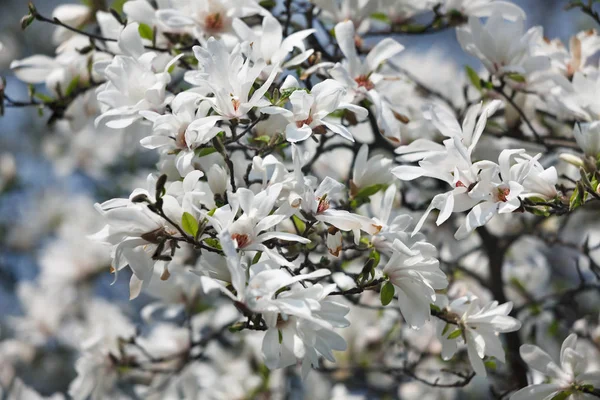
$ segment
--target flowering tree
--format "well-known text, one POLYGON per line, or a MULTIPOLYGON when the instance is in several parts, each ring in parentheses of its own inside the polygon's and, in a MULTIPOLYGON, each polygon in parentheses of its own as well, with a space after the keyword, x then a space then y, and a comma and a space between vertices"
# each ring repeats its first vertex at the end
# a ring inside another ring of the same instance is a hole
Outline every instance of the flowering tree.
MULTIPOLYGON (((270 399, 301 392, 308 399, 417 398, 579 399, 600 398, 600 270, 597 234, 585 223, 597 221, 600 192, 600 72, 593 56, 600 50, 600 38, 594 29, 574 34, 568 45, 544 38, 541 27, 526 28, 526 13, 512 2, 488 0, 286 0, 282 2, 247 0, 130 0, 109 5, 101 0, 59 6, 52 15, 44 15, 31 2, 21 28, 40 23, 55 25, 56 57, 36 55, 11 63, 16 77, 31 85, 29 98, 16 99, 3 84, 1 110, 35 106, 55 132, 53 160, 66 173, 81 169, 108 187, 93 210, 87 197, 62 196, 51 209, 46 202, 8 237, 17 242, 32 220, 56 232, 56 238, 43 248, 37 280, 17 285, 23 313, 6 320, 0 345, 0 393, 7 399, 38 399, 35 380, 21 378, 27 365, 45 359, 74 375, 67 392, 71 399, 270 399), (407 73, 402 37, 453 29, 464 52, 481 62, 482 68, 451 72, 451 82, 435 74, 443 60, 419 59, 423 74, 407 73), (97 293, 96 284, 112 273, 116 284, 110 292, 129 291, 128 308, 97 293)), ((568 3, 600 22, 592 0, 568 3)), ((0 182, 2 191, 10 190, 9 180, 0 182)))

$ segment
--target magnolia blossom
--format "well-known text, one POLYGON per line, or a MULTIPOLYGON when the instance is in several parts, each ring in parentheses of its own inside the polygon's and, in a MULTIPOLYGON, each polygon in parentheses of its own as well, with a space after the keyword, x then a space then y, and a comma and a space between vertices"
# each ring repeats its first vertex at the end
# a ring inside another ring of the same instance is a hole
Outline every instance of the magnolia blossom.
POLYGON ((233 206, 227 205, 216 210, 212 216, 206 216, 218 232, 229 232, 238 249, 245 251, 262 251, 275 261, 288 266, 294 266, 286 258, 265 246, 263 242, 275 239, 306 244, 311 242, 308 239, 292 233, 269 230, 283 221, 288 216, 277 212, 271 214, 282 188, 282 184, 276 184, 256 195, 250 190, 241 188, 234 194, 230 193, 230 197, 235 197, 235 202, 232 202, 233 206), (236 218, 239 209, 244 212, 240 217, 236 218))
MULTIPOLYGON (((199 86, 200 91, 210 92, 215 96, 205 98, 220 116, 220 118, 197 119, 194 124, 205 126, 208 121, 215 121, 225 119, 236 119, 245 116, 248 111, 255 107, 264 107, 270 104, 263 97, 276 77, 278 69, 274 68, 264 83, 249 96, 254 84, 266 68, 266 62, 261 58, 253 62, 253 57, 244 56, 242 48, 239 44, 230 52, 222 41, 210 38, 205 47, 196 46, 192 49, 201 67, 200 71, 191 71, 186 73, 185 78, 190 84, 199 86)), ((254 51, 251 46, 249 52, 254 51)))
POLYGON ((470 17, 468 25, 457 29, 458 41, 466 52, 478 58, 492 75, 499 77, 512 74, 517 74, 529 80, 533 73, 550 68, 550 59, 545 56, 535 56, 535 47, 542 41, 542 32, 540 27, 534 27, 524 33, 524 19, 521 15, 514 21, 508 21, 499 13, 492 13, 485 25, 475 16, 470 17))
POLYGON ((192 171, 192 161, 195 155, 194 150, 200 146, 207 143, 217 135, 222 130, 214 125, 221 118, 217 116, 208 116, 211 105, 208 101, 201 102, 199 94, 188 92, 183 92, 176 96, 170 104, 172 113, 162 115, 152 111, 143 111, 139 113, 153 123, 153 134, 144 138, 139 142, 145 147, 151 149, 161 148, 165 153, 177 152, 175 164, 180 174, 184 176, 192 171))
MULTIPOLYGON (((258 32, 250 28, 241 19, 234 19, 233 24, 233 28, 241 40, 251 42, 253 50, 250 55, 257 58, 265 61, 271 68, 279 66, 284 69, 292 67, 300 64, 307 60, 314 52, 313 50, 307 50, 303 42, 305 38, 314 33, 314 29, 301 30, 283 38, 283 28, 276 18, 269 14, 264 17, 262 24, 262 30, 258 32), (294 49, 298 49, 301 53, 287 60, 288 56, 294 49)), ((261 78, 266 80, 271 72, 268 66, 262 73, 261 78)))
MULTIPOLYGON (((128 199, 114 199, 96 205, 97 210, 101 213, 107 224, 101 231, 94 235, 95 239, 112 245, 113 269, 115 274, 129 264, 133 272, 130 283, 130 295, 132 299, 137 297, 143 288, 147 287, 153 275, 155 263, 163 266, 163 279, 168 279, 168 260, 161 257, 162 250, 166 241, 172 236, 180 236, 180 232, 174 224, 180 223, 184 212, 194 212, 191 206, 193 197, 185 196, 180 200, 186 205, 185 210, 175 196, 168 194, 162 197, 162 210, 171 222, 151 211, 144 202, 136 202, 140 196, 155 203, 154 190, 156 180, 150 175, 148 179, 148 189, 136 189, 128 199)), ((193 183, 202 176, 198 170, 196 174, 189 174, 184 181, 182 189, 191 195, 195 189, 193 183)))
POLYGON ((430 305, 436 301, 436 291, 446 288, 448 284, 445 274, 440 270, 438 261, 435 257, 437 253, 435 247, 428 243, 418 241, 409 248, 396 238, 392 244, 393 253, 383 270, 384 274, 388 276, 389 280, 397 289, 398 301, 402 314, 412 328, 421 328, 430 317, 430 305))
POLYGON ((563 342, 560 353, 560 364, 556 364, 548 354, 540 348, 534 345, 526 344, 521 346, 520 351, 521 356, 530 368, 540 372, 549 379, 548 383, 533 384, 518 391, 511 396, 510 400, 542 400, 559 396, 565 399, 592 399, 594 395, 582 393, 582 388, 588 385, 595 387, 600 387, 600 370, 589 361, 585 354, 576 349, 577 335, 572 333, 563 342))
POLYGON ((345 58, 341 63, 337 63, 329 72, 333 78, 344 85, 348 91, 348 100, 352 102, 359 102, 365 99, 370 100, 374 105, 378 123, 383 134, 398 139, 399 135, 396 119, 400 118, 394 112, 387 101, 380 94, 381 87, 386 84, 386 77, 377 72, 382 64, 403 51, 404 47, 393 39, 387 38, 379 42, 367 55, 364 61, 360 59, 356 50, 354 25, 349 21, 338 24, 335 28, 336 39, 345 58))
POLYGON ((600 154, 600 121, 596 121, 589 123, 577 123, 574 127, 573 134, 577 143, 586 156, 593 157, 595 160, 600 154))
POLYGON ((290 142, 294 143, 306 140, 314 133, 326 133, 326 128, 351 141, 355 140, 347 128, 329 115, 335 112, 345 110, 352 112, 360 119, 366 118, 368 112, 363 108, 343 101, 345 91, 344 87, 334 80, 326 80, 315 85, 310 92, 300 89, 294 91, 289 98, 293 111, 280 107, 266 107, 261 110, 264 114, 281 115, 287 119, 289 123, 285 128, 286 139, 290 142))
POLYGON ((347 21, 351 21, 359 32, 364 33, 369 29, 370 24, 369 17, 377 10, 378 2, 375 0, 312 0, 311 2, 323 10, 325 17, 336 23, 347 21))
POLYGON ((98 124, 102 123, 113 129, 126 128, 142 118, 141 111, 162 111, 170 100, 166 87, 172 78, 168 72, 177 58, 166 65, 163 72, 156 73, 153 64, 158 54, 151 52, 146 52, 138 32, 140 26, 136 23, 131 23, 123 30, 119 38, 119 46, 124 55, 115 57, 110 63, 96 63, 93 68, 106 78, 107 82, 98 88, 98 100, 102 106, 102 114, 97 120, 98 124))
POLYGON ((233 20, 257 14, 263 14, 267 12, 254 0, 209 0, 200 2, 193 0, 183 0, 176 2, 170 2, 156 12, 158 19, 171 29, 178 31, 191 31, 195 37, 205 43, 208 38, 217 37, 222 39, 230 48, 237 42, 233 30, 233 20))
POLYGON ((515 4, 507 1, 495 0, 446 0, 442 2, 443 7, 442 8, 445 12, 454 11, 462 13, 460 14, 478 17, 489 17, 493 15, 500 15, 505 18, 516 19, 525 19, 526 15, 524 11, 515 4))
POLYGON ((443 347, 442 358, 446 360, 450 359, 457 350, 459 341, 466 344, 470 363, 476 373, 482 377, 487 375, 483 360, 486 355, 494 357, 501 362, 505 363, 505 353, 497 333, 514 332, 522 326, 520 321, 508 315, 513 307, 511 302, 500 305, 496 301, 483 305, 480 300, 474 297, 463 297, 453 301, 444 308, 450 313, 457 316, 458 329, 462 332, 459 336, 453 335, 456 331, 452 325, 447 325, 442 321, 438 321, 438 333, 441 337, 443 347))
POLYGON ((368 145, 362 145, 357 155, 352 173, 351 188, 351 192, 354 196, 362 189, 375 185, 383 184, 389 182, 391 177, 390 168, 392 160, 380 155, 376 155, 368 159, 368 145))

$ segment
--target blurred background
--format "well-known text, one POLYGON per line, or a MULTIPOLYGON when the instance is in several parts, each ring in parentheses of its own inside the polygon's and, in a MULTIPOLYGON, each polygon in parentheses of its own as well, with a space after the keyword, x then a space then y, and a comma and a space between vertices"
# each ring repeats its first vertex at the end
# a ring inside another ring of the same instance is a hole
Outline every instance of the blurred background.
MULTIPOLYGON (((90 139, 83 138, 76 149, 68 148, 61 140, 59 127, 46 124, 50 116, 32 107, 22 108, 6 108, 4 116, 0 117, 0 340, 4 337, 2 329, 8 319, 23 314, 25 306, 17 291, 18 283, 34 280, 40 272, 40 263, 47 253, 43 251, 53 242, 61 218, 67 218, 77 203, 74 199, 82 198, 86 208, 83 214, 94 212, 91 203, 124 194, 117 176, 130 173, 129 168, 140 161, 128 159, 116 160, 108 173, 96 174, 91 165, 101 150, 104 137, 100 136, 90 139), (66 165, 56 161, 64 151, 79 151, 79 163, 66 165)), ((13 76, 9 67, 12 60, 24 58, 34 54, 54 55, 55 50, 51 39, 55 26, 36 22, 24 32, 20 29, 20 18, 27 13, 27 0, 0 0, 0 42, 4 45, 0 55, 0 75, 6 79, 6 93, 14 100, 28 100, 28 87, 13 76)), ((571 32, 594 27, 593 21, 578 10, 564 11, 566 0, 515 0, 528 14, 528 26, 542 25, 546 37, 568 41, 571 32)), ((477 63, 464 53, 456 41, 454 30, 420 37, 398 37, 399 41, 407 48, 402 57, 409 58, 416 53, 436 51, 460 65, 477 63)), ((112 275, 105 273, 95 280, 92 290, 122 307, 136 307, 128 302, 127 278, 121 277, 116 285, 110 286, 112 275)), ((57 370, 48 380, 40 381, 31 377, 35 370, 20 372, 25 382, 44 394, 66 390, 75 373, 71 366, 68 370, 57 370)), ((34 4, 43 15, 51 15, 54 8, 70 1, 38 0, 34 4)), ((62 235, 86 235, 85 229, 76 228, 76 224, 62 225, 62 235)), ((38 361, 46 364, 43 369, 52 370, 52 359, 38 361)), ((154 162, 150 159, 141 161, 150 168, 154 162)), ((87 233, 93 233, 96 228, 91 222, 87 233)), ((80 254, 82 262, 86 262, 87 254, 80 254)), ((43 84, 38 89, 41 93, 45 90, 43 84)))

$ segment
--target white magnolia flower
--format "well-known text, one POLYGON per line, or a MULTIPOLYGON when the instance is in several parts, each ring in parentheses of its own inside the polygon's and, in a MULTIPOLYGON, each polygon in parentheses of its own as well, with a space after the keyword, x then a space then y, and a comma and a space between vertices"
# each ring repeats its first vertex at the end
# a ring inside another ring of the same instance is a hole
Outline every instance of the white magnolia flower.
POLYGON ((81 344, 81 354, 75 363, 75 369, 78 375, 71 383, 69 387, 69 395, 75 400, 118 398, 117 386, 119 379, 119 365, 115 362, 114 355, 119 354, 120 342, 128 340, 135 336, 135 327, 123 314, 118 307, 103 300, 95 300, 90 304, 84 315, 89 316, 86 322, 85 332, 81 344))
POLYGON ((340 351, 346 350, 347 346, 343 337, 333 331, 333 328, 340 328, 349 326, 349 322, 344 316, 350 311, 347 306, 327 298, 327 295, 337 289, 335 284, 325 286, 318 284, 305 288, 297 284, 288 291, 281 293, 278 297, 285 301, 296 302, 305 302, 310 305, 311 315, 307 316, 293 314, 289 315, 270 312, 265 312, 265 319, 268 329, 263 340, 262 349, 265 359, 265 364, 271 369, 282 368, 296 364, 296 359, 302 359, 302 377, 306 378, 311 367, 319 367, 319 356, 325 357, 328 361, 335 362, 333 350, 340 351))
POLYGON ((564 340, 560 353, 560 364, 556 364, 548 354, 540 348, 534 345, 526 344, 521 346, 520 353, 524 361, 534 370, 538 371, 548 378, 550 382, 530 385, 518 391, 511 396, 509 400, 543 400, 556 398, 561 394, 560 399, 592 399, 596 396, 583 393, 580 389, 588 384, 595 388, 600 387, 600 371, 590 361, 589 355, 576 350, 577 334, 571 334, 564 340))
POLYGON ((354 25, 350 21, 337 24, 335 28, 336 39, 345 58, 342 62, 337 64, 329 70, 329 74, 336 80, 345 86, 348 92, 348 101, 356 103, 368 98, 374 105, 377 119, 380 129, 384 135, 399 139, 399 123, 388 101, 381 96, 381 88, 386 85, 386 77, 378 72, 381 65, 404 50, 403 46, 391 38, 386 38, 380 41, 367 55, 365 59, 361 60, 356 50, 355 33, 354 25))
POLYGON ((329 115, 339 110, 347 110, 353 112, 360 119, 366 118, 368 112, 364 108, 342 101, 346 91, 343 86, 334 80, 329 79, 315 85, 310 92, 300 89, 293 92, 289 99, 292 106, 292 111, 279 107, 272 106, 263 108, 262 112, 268 114, 283 115, 288 121, 285 132, 287 141, 294 143, 306 140, 314 133, 325 133, 325 127, 349 140, 354 141, 353 136, 347 128, 329 115))
MULTIPOLYGON (((79 28, 83 26, 88 22, 90 22, 92 15, 90 7, 82 4, 64 4, 55 8, 53 12, 52 17, 57 19, 66 25, 79 28)), ((76 35, 76 33, 61 26, 58 26, 53 33, 53 42, 58 45, 76 35)))
POLYGON ((208 116, 212 104, 206 101, 202 102, 199 95, 191 92, 182 92, 174 98, 170 105, 172 113, 162 114, 151 111, 141 111, 140 114, 153 123, 152 135, 143 138, 140 142, 145 148, 154 149, 159 148, 165 153, 176 152, 175 165, 180 174, 184 176, 193 170, 192 163, 195 154, 194 150, 200 146, 209 142, 220 132, 226 130, 215 126, 216 122, 222 118, 218 116, 208 116))
POLYGON ((369 19, 371 15, 377 11, 378 2, 375 0, 311 0, 311 2, 321 9, 325 18, 335 23, 347 21, 351 21, 354 25, 359 33, 364 33, 369 29, 370 23, 369 19))
POLYGON ((582 31, 571 37, 568 44, 568 48, 558 39, 547 42, 546 46, 540 49, 540 53, 549 56, 552 61, 552 66, 561 72, 561 74, 568 78, 572 78, 576 72, 589 73, 594 71, 597 67, 587 64, 600 49, 600 37, 595 29, 582 31))
POLYGON ((573 134, 577 143, 587 157, 588 156, 593 157, 595 160, 600 154, 600 121, 595 121, 590 123, 576 123, 574 127, 573 134))
POLYGON ((449 285, 446 276, 439 267, 439 261, 435 258, 438 252, 433 245, 425 242, 417 242, 409 248, 397 239, 393 241, 392 249, 393 253, 383 270, 384 274, 388 276, 389 280, 397 289, 399 307, 405 319, 412 328, 421 328, 429 319, 431 314, 430 307, 436 300, 436 290, 445 289, 449 285))
POLYGON ((473 188, 468 191, 469 197, 478 201, 478 204, 473 207, 455 234, 456 239, 464 239, 476 228, 484 225, 497 214, 510 213, 519 208, 521 204, 519 196, 524 192, 523 183, 530 171, 531 167, 530 163, 524 164, 517 164, 511 167, 511 158, 516 155, 523 154, 526 150, 521 149, 517 150, 503 150, 499 157, 499 165, 484 161, 475 164, 473 168, 480 171, 478 175, 478 181, 473 188))
POLYGON ((513 307, 511 302, 500 305, 495 301, 485 305, 476 297, 463 297, 455 300, 445 307, 445 311, 457 316, 460 335, 456 336, 454 326, 438 320, 438 334, 443 345, 442 357, 445 361, 449 359, 457 352, 459 342, 465 342, 467 347, 469 360, 474 371, 481 376, 487 376, 483 358, 487 355, 495 358, 501 362, 505 363, 505 353, 498 335, 500 333, 512 332, 517 330, 522 326, 520 321, 508 315, 513 307))
POLYGON ((458 40, 465 51, 478 58, 492 75, 499 77, 509 74, 517 74, 525 78, 529 81, 532 73, 550 68, 550 59, 546 56, 535 55, 535 48, 541 43, 543 35, 541 27, 534 27, 524 32, 524 19, 520 16, 514 21, 508 21, 499 13, 492 13, 484 26, 477 17, 470 17, 468 25, 457 28, 457 34, 458 40))
POLYGON ((368 145, 363 144, 356 156, 352 173, 352 179, 350 182, 352 195, 356 195, 360 190, 374 185, 387 184, 391 179, 390 168, 393 162, 392 160, 387 158, 380 154, 378 154, 368 159, 368 145))
MULTIPOLYGON (((136 197, 144 196, 154 203, 155 184, 156 180, 151 174, 148 178, 148 189, 135 189, 128 199, 113 199, 100 204, 96 204, 96 208, 104 218, 107 224, 102 230, 94 235, 95 239, 112 245, 113 266, 116 280, 117 272, 128 265, 133 272, 130 282, 130 299, 136 298, 143 288, 147 287, 153 275, 155 264, 163 266, 163 276, 168 279, 168 258, 161 257, 165 242, 171 237, 181 236, 179 230, 169 222, 149 209, 145 203, 132 202, 136 197)), ((164 214, 175 224, 180 224, 184 211, 193 215, 197 214, 192 205, 194 198, 198 195, 196 183, 202 174, 199 170, 187 175, 183 182, 176 182, 167 188, 167 194, 162 197, 164 214)))
POLYGON ((451 11, 457 11, 464 15, 479 17, 489 17, 493 15, 499 15, 508 19, 525 19, 526 17, 525 11, 515 4, 508 1, 494 0, 446 0, 442 2, 442 12, 447 13, 451 11))
MULTIPOLYGON (((213 108, 221 117, 220 119, 236 119, 244 117, 248 111, 255 107, 264 107, 271 104, 263 97, 276 77, 279 66, 274 67, 265 82, 250 95, 253 86, 267 66, 265 60, 261 59, 254 61, 254 57, 244 55, 241 45, 238 45, 230 52, 222 41, 210 38, 205 47, 194 46, 193 51, 199 62, 199 71, 190 71, 186 73, 185 78, 190 84, 198 86, 200 91, 212 93, 215 97, 205 97, 206 101, 210 102, 213 108)), ((208 122, 201 118, 193 123, 203 126, 208 122)), ((249 54, 255 50, 246 42, 249 54)))
POLYGON ((443 135, 448 137, 442 145, 426 139, 418 139, 409 145, 399 147, 395 152, 401 155, 401 160, 410 162, 419 161, 419 166, 400 166, 393 168, 391 172, 398 178, 402 180, 412 180, 423 176, 427 176, 445 181, 453 188, 450 192, 436 195, 415 228, 414 233, 420 230, 428 215, 434 208, 441 211, 435 224, 440 225, 449 218, 452 213, 469 210, 478 203, 481 199, 470 197, 468 193, 479 181, 479 169, 472 164, 471 156, 485 128, 488 118, 497 110, 501 103, 495 100, 482 108, 482 104, 471 106, 468 110, 461 128, 454 116, 446 108, 433 106, 427 116, 443 135), (477 121, 477 115, 482 112, 477 121))
POLYGON ((124 55, 118 55, 109 63, 96 63, 93 68, 106 78, 107 82, 97 89, 98 99, 102 106, 102 114, 96 121, 114 129, 126 128, 142 118, 140 111, 149 111, 162 112, 170 100, 170 96, 165 87, 172 80, 168 71, 178 58, 169 62, 162 72, 156 72, 152 62, 158 57, 156 53, 146 52, 138 31, 139 27, 138 23, 131 23, 124 29, 119 37, 119 46, 124 55))
POLYGON ((275 184, 255 195, 250 189, 241 188, 234 194, 229 192, 230 203, 216 210, 213 215, 205 216, 218 233, 228 232, 238 249, 245 251, 262 251, 271 259, 283 265, 293 266, 293 264, 275 250, 268 248, 263 242, 275 239, 305 244, 310 243, 309 239, 290 233, 270 230, 287 218, 285 214, 274 212, 276 202, 282 189, 282 184, 275 184), (237 218, 240 208, 244 212, 237 218))
POLYGON ((164 7, 157 11, 157 16, 160 21, 169 28, 176 31, 189 31, 204 45, 209 37, 216 37, 222 39, 230 49, 237 41, 233 29, 233 19, 259 14, 265 15, 269 13, 254 0, 208 0, 204 1, 188 0, 170 1, 168 8, 164 7))
POLYGON ((280 66, 284 69, 298 65, 304 62, 314 53, 313 49, 307 50, 303 42, 304 39, 316 31, 313 29, 302 30, 293 33, 283 38, 283 29, 279 21, 270 14, 267 14, 263 19, 261 30, 253 30, 240 19, 234 19, 233 24, 233 28, 242 41, 247 41, 252 43, 253 50, 251 56, 265 61, 268 66, 261 75, 262 79, 267 80, 272 68, 280 66), (298 49, 301 53, 286 61, 288 56, 294 49, 298 49))

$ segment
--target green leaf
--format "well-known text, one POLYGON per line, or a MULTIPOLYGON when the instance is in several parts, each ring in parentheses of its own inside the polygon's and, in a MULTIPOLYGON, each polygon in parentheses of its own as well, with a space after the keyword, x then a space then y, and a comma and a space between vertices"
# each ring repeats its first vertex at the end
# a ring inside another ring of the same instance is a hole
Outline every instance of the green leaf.
POLYGON ((563 391, 554 396, 551 400, 564 400, 568 398, 571 394, 571 392, 569 391, 563 391))
POLYGON ((373 268, 375 268, 379 265, 380 259, 380 254, 377 250, 373 249, 368 257, 374 260, 373 268))
POLYGON ((53 98, 47 95, 40 93, 35 92, 34 96, 39 99, 45 103, 51 103, 55 100, 53 98))
POLYGON ((277 3, 276 2, 275 0, 263 0, 261 1, 260 1, 259 5, 265 8, 271 8, 275 7, 277 3))
POLYGON ((510 73, 506 75, 507 77, 508 78, 516 82, 523 83, 527 82, 526 81, 526 79, 523 75, 516 73, 510 73))
POLYGON ((114 0, 110 8, 111 8, 120 13, 123 12, 123 8, 124 4, 127 0, 114 0))
POLYGON ((390 23, 390 20, 388 16, 384 13, 382 13, 378 12, 378 13, 371 14, 371 18, 385 23, 390 23))
POLYGON ((434 304, 430 304, 430 310, 434 312, 438 312, 437 313, 441 312, 441 308, 438 306, 434 304))
POLYGON ((252 140, 256 142, 260 142, 268 144, 271 140, 271 137, 270 137, 266 135, 261 135, 263 136, 254 137, 252 140))
POLYGON ((186 212, 184 212, 182 216, 182 227, 184 230, 195 238, 198 232, 199 226, 197 221, 195 217, 193 217, 190 213, 186 212))
POLYGON ((465 66, 465 69, 468 76, 472 84, 480 91, 482 90, 481 80, 477 73, 474 69, 469 66, 465 66))
POLYGON ((443 337, 448 331, 451 327, 452 325, 448 323, 447 322, 443 329, 442 334, 443 337))
POLYGON ((67 97, 71 96, 78 87, 79 85, 80 78, 81 77, 77 76, 76 77, 72 79, 66 89, 65 93, 64 93, 67 97))
POLYGON ((449 341, 450 340, 455 339, 461 336, 462 332, 460 329, 457 329, 448 336, 449 341))
POLYGON ((216 149, 213 147, 207 147, 203 148, 196 150, 196 155, 199 157, 203 157, 211 154, 216 152, 216 149))
POLYGON ((220 250, 222 250, 220 243, 218 239, 212 238, 208 237, 210 238, 203 239, 204 242, 211 247, 220 250))
POLYGON ((560 327, 560 326, 557 320, 553 320, 551 324, 548 326, 547 331, 550 336, 557 337, 559 333, 560 327))
POLYGON ((383 286, 380 293, 381 300, 382 306, 386 306, 391 302, 393 298, 395 293, 395 289, 392 283, 388 281, 383 286))
POLYGON ((360 198, 364 198, 369 197, 375 194, 381 190, 386 188, 386 184, 376 184, 364 188, 359 191, 355 197, 360 198))
POLYGON ((583 194, 579 189, 579 187, 576 187, 571 196, 569 204, 569 210, 571 211, 579 207, 583 204, 583 194))
POLYGON ((257 263, 258 263, 262 255, 262 252, 260 251, 258 251, 253 258, 251 266, 257 263))
POLYGON ((154 37, 154 32, 153 28, 146 24, 140 22, 138 30, 141 38, 153 41, 154 37))
POLYGON ((304 233, 306 230, 306 223, 299 218, 298 216, 294 215, 292 216, 292 220, 294 224, 300 233, 304 233))

